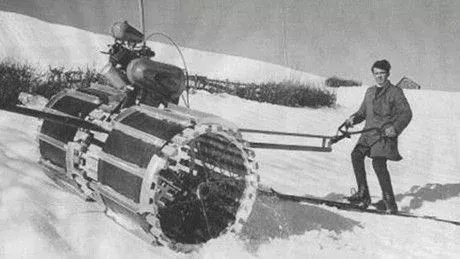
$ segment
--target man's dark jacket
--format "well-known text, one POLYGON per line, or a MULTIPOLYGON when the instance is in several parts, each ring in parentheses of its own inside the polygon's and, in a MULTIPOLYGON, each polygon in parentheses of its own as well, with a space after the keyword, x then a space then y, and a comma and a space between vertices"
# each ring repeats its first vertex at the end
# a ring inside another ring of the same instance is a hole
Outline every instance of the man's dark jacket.
MULTIPOLYGON (((382 128, 383 132, 389 127, 393 126, 398 137, 412 120, 412 112, 409 104, 404 94, 402 89, 390 83, 382 88, 376 96, 377 86, 368 87, 363 101, 358 111, 351 116, 354 116, 353 123, 357 124, 365 120, 365 125, 364 129, 375 127, 382 128)), ((390 138, 384 137, 376 131, 371 131, 362 134, 357 144, 371 147, 369 156, 372 158, 377 157, 385 157, 390 160, 398 161, 402 159, 401 155, 399 154, 397 137, 390 138)))

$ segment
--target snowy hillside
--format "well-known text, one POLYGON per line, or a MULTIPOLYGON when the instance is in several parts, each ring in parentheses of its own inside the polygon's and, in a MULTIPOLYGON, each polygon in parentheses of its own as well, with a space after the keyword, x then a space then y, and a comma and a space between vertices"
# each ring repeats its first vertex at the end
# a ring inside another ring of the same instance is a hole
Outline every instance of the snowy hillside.
MULTIPOLYGON (((332 208, 272 200, 264 197, 259 197, 241 237, 228 235, 209 242, 198 252, 187 255, 179 255, 165 248, 149 246, 105 216, 101 208, 62 190, 46 177, 37 163, 38 152, 35 140, 40 120, 0 111, 0 211, 0 258, 244 258, 421 258, 456 258, 460 253, 460 227, 449 224, 419 219, 411 219, 343 211, 332 208)), ((405 160, 397 163, 388 163, 399 208, 418 214, 427 214, 460 221, 460 93, 433 91, 407 91, 406 93, 414 113, 413 120, 400 139, 400 150, 405 160)), ((365 88, 342 88, 337 91, 338 107, 321 109, 291 108, 244 100, 228 95, 214 95, 204 92, 198 92, 190 97, 192 108, 218 115, 235 123, 240 127, 328 135, 334 135, 337 127, 348 116, 357 109, 364 94, 365 88)), ((357 137, 335 144, 331 153, 295 152, 256 150, 262 184, 292 194, 307 194, 322 197, 348 193, 355 184, 349 157, 357 137)), ((1 30, 3 34, 13 32, 13 28, 21 27, 21 33, 0 38, 1 56, 13 54, 19 58, 39 60, 54 65, 65 60, 74 60, 76 65, 95 62, 93 50, 98 50, 111 41, 105 37, 81 32, 85 36, 72 36, 75 41, 62 40, 62 35, 74 35, 75 29, 45 23, 23 16, 0 12, 1 30), (37 36, 43 28, 56 28, 56 34, 47 33, 47 37, 37 36), (62 45, 48 47, 48 43, 59 40, 62 45), (21 46, 21 51, 14 52, 15 46, 21 46), (25 23, 32 21, 37 28, 25 23), (78 40, 82 37, 92 40, 78 40)), ((380 199, 380 188, 368 160, 369 186, 374 200, 380 199)), ((232 66, 231 75, 245 75, 247 69, 246 65, 232 66)), ((217 58, 216 54, 200 52, 200 62, 217 58)), ((269 139, 275 141, 296 141, 289 139, 269 139)), ((254 138, 248 133, 248 141, 254 138)), ((185 57, 193 63, 191 57, 185 57)))
MULTIPOLYGON (((114 42, 110 36, 101 35, 66 26, 47 23, 34 18, 14 13, 0 11, 0 32, 2 36, 0 40, 0 59, 12 57, 44 66, 86 67, 85 66, 100 68, 106 63, 108 57, 99 51, 107 51, 106 45, 114 42)), ((319 86, 323 85, 325 78, 277 65, 246 58, 196 50, 183 47, 183 52, 190 74, 199 74, 215 79, 238 81, 243 82, 259 82, 293 80, 309 83, 319 86)), ((148 45, 157 53, 155 60, 173 64, 184 67, 179 54, 173 46, 151 41, 148 45)), ((106 28, 108 33, 110 28, 106 28)))

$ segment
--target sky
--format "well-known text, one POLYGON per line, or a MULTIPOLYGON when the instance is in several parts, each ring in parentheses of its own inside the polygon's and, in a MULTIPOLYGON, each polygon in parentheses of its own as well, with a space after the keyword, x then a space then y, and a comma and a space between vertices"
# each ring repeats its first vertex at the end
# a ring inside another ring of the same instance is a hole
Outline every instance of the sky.
MULTIPOLYGON (((187 255, 175 253, 165 248, 152 246, 133 235, 105 215, 103 206, 85 202, 75 195, 66 191, 49 179, 37 163, 39 156, 36 139, 41 121, 0 110, 0 212, 0 258, 219 258, 457 258, 460 251, 458 226, 427 220, 368 214, 265 198, 259 194, 249 219, 239 236, 229 234, 210 241, 197 251, 187 255)), ((421 215, 430 215, 452 220, 460 220, 460 112, 459 93, 424 90, 404 90, 414 114, 413 119, 399 139, 399 148, 404 159, 399 162, 389 162, 389 168, 398 205, 401 210, 421 215)), ((190 96, 193 109, 214 114, 234 123, 239 127, 327 135, 333 135, 337 126, 358 108, 366 87, 336 88, 337 106, 332 108, 294 108, 255 102, 224 94, 212 94, 199 90, 190 96)), ((353 136, 334 145, 331 153, 255 150, 259 166, 260 184, 287 193, 331 198, 346 195, 356 185, 349 156, 358 137, 353 136)), ((53 24, 47 26, 30 17, 0 12, 0 21, 3 25, 0 43, 10 51, 15 47, 20 49, 10 54, 19 55, 31 48, 29 41, 38 47, 30 53, 39 57, 49 57, 41 61, 53 64, 64 58, 92 63, 95 58, 82 50, 96 42, 103 44, 107 37, 53 24), (77 36, 48 48, 44 46, 66 34, 77 36), (6 27, 27 28, 14 35, 6 27), (5 40, 5 36, 16 39, 11 41, 5 40)), ((378 182, 368 159, 366 165, 372 199, 376 201, 382 197, 378 182)), ((216 54, 197 51, 203 66, 214 60, 216 54)), ((41 97, 30 98, 28 105, 40 109, 46 102, 41 97)), ((235 69, 248 70, 247 59, 241 59, 235 69)), ((260 73, 272 74, 273 65, 265 65, 260 73)), ((269 141, 286 142, 307 140, 276 138, 269 141)), ((245 133, 244 138, 249 141, 257 141, 257 137, 245 133)))
MULTIPOLYGON (((324 77, 337 76, 361 81, 366 84, 374 84, 369 68, 375 60, 388 59, 392 64, 393 68, 390 79, 395 83, 406 75, 426 89, 453 91, 459 91, 458 83, 460 79, 460 26, 460 2, 453 0, 432 1, 428 0, 416 0, 400 1, 396 0, 380 1, 376 0, 362 1, 339 0, 331 1, 309 0, 255 0, 249 1, 235 0, 217 1, 213 0, 185 1, 157 0, 159 1, 145 1, 146 24, 147 32, 162 32, 168 34, 181 46, 256 59, 286 66, 324 77)), ((72 1, 58 0, 31 0, 25 1, 1 0, 0 9, 29 15, 51 22, 69 25, 99 33, 108 33, 111 23, 120 20, 127 20, 139 28, 138 1, 104 0, 97 1, 77 0, 72 1)))

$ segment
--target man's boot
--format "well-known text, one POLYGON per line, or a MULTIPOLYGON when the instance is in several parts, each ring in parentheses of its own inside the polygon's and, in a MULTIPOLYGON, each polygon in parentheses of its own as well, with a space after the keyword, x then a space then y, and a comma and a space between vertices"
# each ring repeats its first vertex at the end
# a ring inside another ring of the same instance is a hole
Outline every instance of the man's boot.
POLYGON ((375 204, 376 209, 379 210, 385 211, 390 214, 393 214, 398 212, 398 208, 396 203, 395 200, 394 195, 388 193, 384 193, 382 199, 375 204))
POLYGON ((367 208, 371 203, 371 200, 368 189, 367 187, 360 187, 357 192, 350 196, 346 198, 350 203, 358 206, 363 208, 367 208))

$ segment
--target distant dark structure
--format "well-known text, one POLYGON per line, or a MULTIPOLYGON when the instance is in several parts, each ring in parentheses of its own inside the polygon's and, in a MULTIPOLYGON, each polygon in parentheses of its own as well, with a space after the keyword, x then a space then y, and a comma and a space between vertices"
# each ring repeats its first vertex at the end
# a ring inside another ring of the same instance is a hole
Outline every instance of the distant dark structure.
POLYGON ((397 84, 396 86, 397 86, 404 89, 421 89, 421 86, 412 80, 404 76, 397 84))

